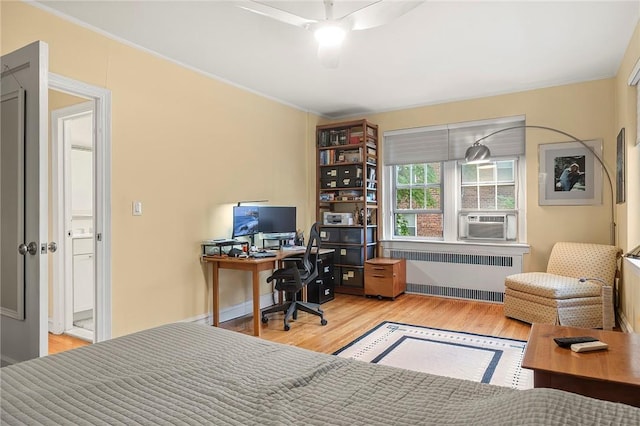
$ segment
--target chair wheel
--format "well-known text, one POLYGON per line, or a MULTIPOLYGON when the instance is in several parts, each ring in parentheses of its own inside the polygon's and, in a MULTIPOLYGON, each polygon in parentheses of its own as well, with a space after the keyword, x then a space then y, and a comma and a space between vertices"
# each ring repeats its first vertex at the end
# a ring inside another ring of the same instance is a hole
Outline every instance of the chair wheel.
POLYGON ((290 330, 290 326, 287 324, 285 324, 284 329, 284 331, 288 331, 290 330))
POLYGON ((268 318, 263 316, 261 320, 263 324, 269 323, 268 322, 268 318))
POLYGON ((327 325, 327 321, 326 319, 322 319, 321 321, 321 325, 323 326, 327 325))

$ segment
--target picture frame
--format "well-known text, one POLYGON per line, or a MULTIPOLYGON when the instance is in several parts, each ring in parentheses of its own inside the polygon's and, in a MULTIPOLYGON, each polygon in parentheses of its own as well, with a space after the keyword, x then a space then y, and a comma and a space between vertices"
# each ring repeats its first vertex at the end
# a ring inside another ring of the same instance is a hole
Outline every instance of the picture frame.
POLYGON ((591 205, 602 204, 602 168, 594 153, 602 159, 602 139, 583 141, 585 145, 576 141, 552 143, 539 145, 539 205, 591 205))
POLYGON ((625 202, 625 147, 626 143, 625 138, 625 128, 622 128, 617 136, 616 165, 616 203, 621 204, 625 202))

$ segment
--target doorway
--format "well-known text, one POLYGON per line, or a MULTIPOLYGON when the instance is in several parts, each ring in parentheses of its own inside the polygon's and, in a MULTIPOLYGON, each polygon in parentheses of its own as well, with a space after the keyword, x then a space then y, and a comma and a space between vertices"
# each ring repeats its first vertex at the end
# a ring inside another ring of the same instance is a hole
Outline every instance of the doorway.
POLYGON ((110 229, 110 114, 110 91, 50 73, 49 81, 50 150, 51 154, 50 240, 58 242, 59 249, 56 255, 50 256, 49 313, 49 331, 54 334, 67 334, 93 343, 111 338, 110 229))
POLYGON ((94 123, 95 119, 94 102, 88 99, 50 90, 49 102, 53 158, 57 165, 51 172, 56 173, 62 192, 55 197, 52 204, 64 225, 64 233, 58 241, 65 240, 61 246, 58 256, 63 257, 64 268, 59 275, 64 278, 61 287, 65 291, 61 306, 53 308, 63 310, 64 318, 62 332, 90 342, 94 341, 95 320, 94 313, 95 283, 93 272, 95 268, 93 244, 95 226, 93 209, 94 199, 94 181, 93 156, 95 141, 94 123))

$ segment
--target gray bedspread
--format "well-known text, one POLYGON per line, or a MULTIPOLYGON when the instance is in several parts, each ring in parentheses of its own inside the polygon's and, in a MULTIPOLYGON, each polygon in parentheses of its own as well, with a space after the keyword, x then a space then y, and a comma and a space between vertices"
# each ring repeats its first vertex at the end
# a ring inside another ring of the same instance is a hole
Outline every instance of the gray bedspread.
POLYGON ((22 363, 0 369, 1 424, 5 425, 26 424, 62 424, 69 425, 122 424, 311 425, 406 425, 427 424, 543 425, 640 424, 640 409, 554 390, 540 389, 520 391, 350 360, 271 342, 213 327, 178 322, 67 352, 22 363))

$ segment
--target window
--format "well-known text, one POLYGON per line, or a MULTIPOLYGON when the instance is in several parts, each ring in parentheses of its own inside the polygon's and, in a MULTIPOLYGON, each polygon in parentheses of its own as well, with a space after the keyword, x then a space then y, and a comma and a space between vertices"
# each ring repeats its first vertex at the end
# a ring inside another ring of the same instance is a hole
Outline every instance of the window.
POLYGON ((460 210, 516 210, 516 183, 515 179, 516 173, 516 161, 511 159, 506 161, 496 161, 485 164, 461 164, 461 180, 460 191, 461 199, 460 210))
POLYGON ((459 200, 458 207, 453 207, 454 214, 469 212, 482 212, 499 211, 516 214, 517 206, 517 159, 508 159, 477 165, 454 161, 453 173, 459 173, 460 179, 450 176, 443 177, 444 163, 432 163, 400 165, 394 167, 394 204, 393 208, 394 226, 394 237, 421 237, 442 239, 444 235, 444 189, 443 180, 457 190, 455 199, 459 200), (457 180, 460 185, 454 185, 457 180))
POLYGON ((400 165, 395 167, 394 228, 394 236, 442 237, 442 217, 442 170, 441 163, 427 163, 423 164, 400 165))
POLYGON ((525 122, 519 118, 496 122, 488 121, 385 132, 384 146, 385 170, 384 190, 388 201, 381 208, 392 210, 384 216, 386 238, 452 241, 472 239, 481 239, 465 225, 468 217, 494 213, 493 218, 504 217, 504 232, 488 239, 518 241, 518 228, 524 233, 524 224, 518 223, 518 218, 524 217, 520 199, 524 201, 524 183, 519 181, 519 176, 524 176, 524 130, 517 127, 525 122), (504 132, 484 141, 491 150, 493 161, 483 164, 466 164, 463 159, 466 148, 479 138, 504 127, 514 127, 515 131, 504 132))

